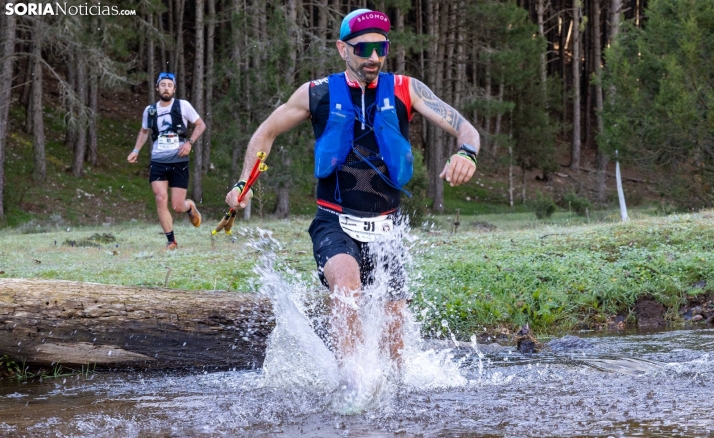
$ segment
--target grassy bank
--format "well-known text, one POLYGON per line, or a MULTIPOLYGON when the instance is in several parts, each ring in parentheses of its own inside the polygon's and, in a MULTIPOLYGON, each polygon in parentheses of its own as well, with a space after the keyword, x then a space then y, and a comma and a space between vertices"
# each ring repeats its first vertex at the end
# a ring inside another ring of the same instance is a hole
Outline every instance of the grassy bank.
MULTIPOLYGON (((676 322, 679 308, 689 296, 711 293, 714 288, 714 213, 657 217, 642 216, 625 224, 617 222, 573 224, 581 220, 565 214, 548 224, 527 219, 520 221, 495 215, 462 216, 460 230, 454 235, 447 216, 434 219, 434 225, 414 230, 412 277, 413 305, 425 318, 424 331, 434 334, 443 329, 443 320, 460 337, 467 338, 475 331, 504 327, 512 329, 528 321, 539 333, 602 326, 616 314, 632 319, 631 310, 637 299, 649 295, 667 307, 667 318, 676 322)), ((175 226, 180 249, 174 252, 162 252, 165 239, 158 225, 131 222, 110 226, 1 229, 0 234, 0 277, 59 279, 136 286, 255 292, 258 279, 252 269, 260 254, 247 243, 253 238, 238 234, 245 224, 254 236, 256 227, 270 230, 283 247, 275 252, 282 265, 300 274, 317 289, 321 287, 311 274, 315 268, 307 229, 311 218, 304 217, 291 220, 239 223, 234 238, 223 235, 210 239, 210 219, 201 229, 193 229, 184 218, 175 226)))

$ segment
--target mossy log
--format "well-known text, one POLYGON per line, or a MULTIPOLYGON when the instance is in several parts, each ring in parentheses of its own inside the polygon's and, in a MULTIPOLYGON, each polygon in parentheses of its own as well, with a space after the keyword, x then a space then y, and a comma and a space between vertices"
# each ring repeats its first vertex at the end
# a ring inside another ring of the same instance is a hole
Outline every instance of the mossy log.
POLYGON ((93 365, 98 367, 160 369, 203 366, 223 368, 233 367, 249 368, 262 366, 267 338, 275 324, 270 302, 254 295, 221 291, 194 291, 120 286, 64 281, 13 279, 0 279, 0 357, 7 355, 15 361, 25 360, 27 364, 46 365, 60 363, 67 366, 93 365))

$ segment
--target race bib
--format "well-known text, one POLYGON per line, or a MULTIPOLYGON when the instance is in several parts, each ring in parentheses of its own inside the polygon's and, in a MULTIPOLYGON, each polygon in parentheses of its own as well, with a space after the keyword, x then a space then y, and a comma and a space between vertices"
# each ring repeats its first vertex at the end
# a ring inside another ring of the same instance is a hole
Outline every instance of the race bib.
POLYGON ((348 235, 354 239, 364 243, 376 241, 379 237, 389 233, 393 230, 394 226, 392 219, 385 215, 369 218, 358 217, 345 214, 339 214, 339 222, 341 227, 348 235))
POLYGON ((180 145, 179 138, 178 134, 172 134, 168 134, 160 135, 158 138, 157 148, 162 151, 178 149, 180 145))

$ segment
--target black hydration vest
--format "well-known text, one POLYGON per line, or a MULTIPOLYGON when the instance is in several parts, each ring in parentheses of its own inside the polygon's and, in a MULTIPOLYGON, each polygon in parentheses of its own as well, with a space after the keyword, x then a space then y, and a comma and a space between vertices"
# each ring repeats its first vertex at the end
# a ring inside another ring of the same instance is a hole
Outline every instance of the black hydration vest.
MULTIPOLYGON (((354 127, 355 149, 370 160, 377 170, 368 164, 352 150, 338 170, 327 177, 318 179, 316 194, 318 201, 326 202, 341 207, 343 212, 360 216, 369 213, 381 214, 395 209, 399 206, 401 192, 387 184, 379 174, 389 175, 386 164, 380 157, 379 148, 373 131, 368 133, 369 129, 363 131, 360 121, 355 120, 354 127)), ((330 101, 329 84, 326 79, 312 81, 309 92, 311 118, 315 139, 320 138, 326 128, 330 112, 330 101)), ((401 133, 407 140, 409 137, 408 110, 402 101, 395 98, 401 133)), ((376 88, 367 88, 364 95, 367 121, 372 121, 376 108, 376 88)), ((352 102, 360 104, 362 97, 362 89, 350 87, 352 102)))
POLYGON ((170 113, 172 124, 171 128, 159 131, 158 122, 158 117, 156 103, 153 104, 148 107, 148 120, 149 128, 152 132, 152 141, 156 141, 161 133, 168 132, 179 134, 179 140, 185 143, 186 139, 187 130, 183 123, 180 102, 179 98, 174 100, 170 113))

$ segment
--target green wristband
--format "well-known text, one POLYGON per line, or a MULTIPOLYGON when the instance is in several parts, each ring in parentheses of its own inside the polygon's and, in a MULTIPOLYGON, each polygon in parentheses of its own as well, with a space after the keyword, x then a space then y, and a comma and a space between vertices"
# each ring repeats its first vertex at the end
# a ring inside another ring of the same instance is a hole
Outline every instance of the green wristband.
MULTIPOLYGON (((242 193, 247 183, 246 181, 241 180, 233 186, 233 190, 239 190, 239 193, 242 193)), ((253 193, 252 188, 249 188, 251 194, 253 193)))
POLYGON ((476 156, 475 156, 464 151, 459 151, 455 154, 463 157, 464 157, 472 161, 474 165, 477 165, 477 161, 476 156))

